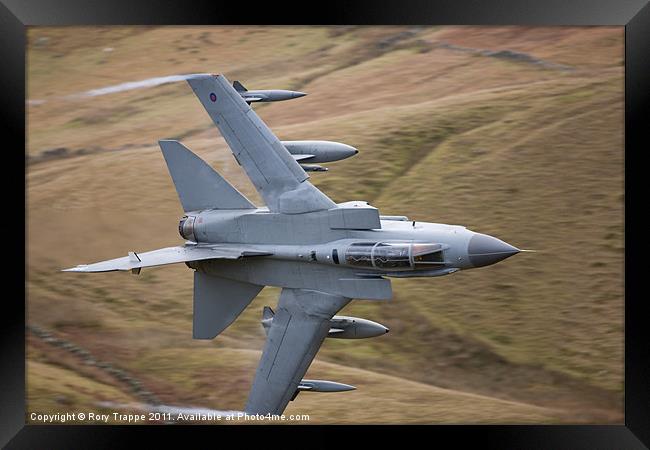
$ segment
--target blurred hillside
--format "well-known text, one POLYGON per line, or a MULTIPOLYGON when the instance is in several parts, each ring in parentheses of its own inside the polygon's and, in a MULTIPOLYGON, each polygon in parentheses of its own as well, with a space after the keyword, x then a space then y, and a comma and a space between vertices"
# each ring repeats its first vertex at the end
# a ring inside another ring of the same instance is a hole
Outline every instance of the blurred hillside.
POLYGON ((263 305, 276 305, 279 289, 266 287, 236 323, 212 342, 191 340, 192 274, 184 265, 143 271, 137 278, 127 273, 85 275, 58 272, 63 268, 181 243, 176 226, 182 211, 156 141, 165 138, 180 139, 255 202, 262 203, 185 81, 101 96, 83 95, 90 90, 156 77, 199 72, 220 72, 252 89, 296 89, 310 94, 297 100, 253 107, 280 139, 320 139, 344 142, 361 150, 356 157, 329 165, 330 172, 312 174, 312 181, 335 201, 367 200, 384 214, 408 215, 413 220, 459 224, 540 253, 523 253, 494 266, 433 279, 393 280, 394 298, 389 302, 354 301, 341 312, 385 323, 392 332, 379 338, 354 341, 326 340, 307 376, 355 384, 358 391, 336 394, 301 394, 286 412, 311 414, 311 423, 623 423, 623 257, 624 253, 623 28, 587 27, 526 28, 522 27, 34 27, 28 31, 27 201, 28 319, 27 411, 101 410, 100 402, 132 403, 158 401, 166 404, 235 410, 243 407, 265 337, 259 321, 263 305))

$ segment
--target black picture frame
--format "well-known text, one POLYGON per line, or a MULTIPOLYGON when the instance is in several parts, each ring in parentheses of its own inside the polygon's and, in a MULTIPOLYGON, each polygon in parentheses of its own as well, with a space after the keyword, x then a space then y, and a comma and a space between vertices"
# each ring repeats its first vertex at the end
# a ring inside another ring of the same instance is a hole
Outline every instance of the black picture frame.
POLYGON ((644 229, 641 182, 643 150, 650 149, 648 126, 650 87, 650 6, 646 0, 585 0, 563 1, 507 0, 495 1, 451 0, 385 1, 380 3, 367 0, 348 2, 340 0, 317 4, 279 2, 251 5, 204 0, 189 2, 178 0, 139 1, 57 0, 0 0, 0 107, 4 140, 2 188, 16 202, 6 209, 1 234, 12 256, 5 254, 5 297, 2 303, 2 326, 0 430, 0 443, 8 448, 113 448, 144 440, 149 446, 176 439, 186 443, 202 438, 212 446, 236 440, 240 444, 253 438, 285 444, 356 445, 369 435, 381 439, 396 431, 407 431, 410 442, 453 442, 454 446, 472 444, 492 448, 573 448, 598 449, 643 448, 650 445, 650 341, 646 325, 648 316, 642 286, 643 257, 646 245, 640 237, 644 229), (312 24, 317 25, 358 24, 523 25, 625 25, 625 421, 625 425, 562 425, 410 426, 406 427, 386 426, 337 427, 334 433, 331 426, 262 426, 256 433, 246 427, 175 426, 49 426, 25 424, 25 284, 16 275, 16 261, 26 254, 27 242, 22 246, 19 214, 23 211, 26 225, 26 196, 20 193, 19 186, 25 187, 26 178, 18 168, 26 161, 17 150, 25 145, 25 71, 26 27, 32 25, 229 24, 312 24))

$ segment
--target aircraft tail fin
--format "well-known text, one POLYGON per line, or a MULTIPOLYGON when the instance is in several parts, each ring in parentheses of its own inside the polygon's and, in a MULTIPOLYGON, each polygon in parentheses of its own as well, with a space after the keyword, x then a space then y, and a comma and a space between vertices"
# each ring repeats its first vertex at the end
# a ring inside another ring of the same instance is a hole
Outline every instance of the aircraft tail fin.
POLYGON ((236 80, 234 81, 233 82, 233 86, 237 92, 245 92, 249 91, 238 81, 236 80))
POLYGON ((255 207, 249 200, 222 177, 210 166, 178 141, 170 140, 161 140, 159 143, 181 203, 185 212, 207 209, 254 209, 255 207))
POLYGON ((228 327, 252 301, 264 287, 250 283, 226 279, 221 277, 209 275, 195 270, 194 278, 193 325, 193 339, 213 339, 228 327))

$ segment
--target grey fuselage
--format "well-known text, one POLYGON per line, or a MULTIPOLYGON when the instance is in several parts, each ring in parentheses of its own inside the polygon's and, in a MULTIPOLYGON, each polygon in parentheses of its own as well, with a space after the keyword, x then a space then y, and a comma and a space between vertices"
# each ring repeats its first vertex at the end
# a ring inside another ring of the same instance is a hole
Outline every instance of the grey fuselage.
POLYGON ((336 285, 340 295, 359 298, 390 298, 390 293, 368 287, 379 286, 378 279, 383 276, 404 277, 441 276, 461 270, 492 264, 518 252, 515 248, 493 237, 473 232, 462 226, 399 220, 380 220, 381 229, 350 229, 333 223, 330 216, 335 209, 299 214, 270 213, 265 207, 254 210, 210 210, 187 214, 193 221, 192 229, 181 233, 183 237, 199 244, 221 243, 253 244, 256 251, 268 252, 268 256, 258 256, 236 260, 207 260, 188 263, 191 268, 207 273, 263 286, 318 289, 318 283, 328 288, 336 285), (398 266, 380 264, 374 259, 359 261, 350 258, 351 248, 360 248, 369 255, 377 252, 376 243, 388 248, 402 249, 404 256, 398 266), (407 254, 412 244, 429 244, 440 250, 434 263, 416 263, 412 255, 407 254), (369 282, 362 286, 353 278, 366 278, 369 282))

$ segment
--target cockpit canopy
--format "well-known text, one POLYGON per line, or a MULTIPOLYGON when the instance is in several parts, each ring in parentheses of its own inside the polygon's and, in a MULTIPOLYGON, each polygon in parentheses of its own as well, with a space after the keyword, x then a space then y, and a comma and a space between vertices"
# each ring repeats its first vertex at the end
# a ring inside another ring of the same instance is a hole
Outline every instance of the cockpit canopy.
POLYGON ((390 242, 359 242, 351 244, 346 250, 345 255, 345 260, 347 264, 357 266, 371 267, 383 269, 396 269, 429 268, 436 265, 444 265, 443 245, 432 243, 390 242))

